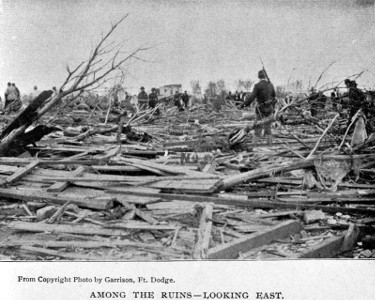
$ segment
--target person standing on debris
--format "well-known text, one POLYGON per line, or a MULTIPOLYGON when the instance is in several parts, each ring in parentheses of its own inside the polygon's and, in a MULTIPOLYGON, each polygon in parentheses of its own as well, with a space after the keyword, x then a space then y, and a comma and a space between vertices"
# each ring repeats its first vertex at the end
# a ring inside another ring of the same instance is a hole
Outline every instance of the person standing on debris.
POLYGON ((16 95, 16 99, 19 100, 21 99, 21 95, 19 90, 17 86, 16 87, 15 83, 12 83, 12 87, 14 88, 16 95))
MULTIPOLYGON (((155 88, 152 88, 151 92, 149 96, 149 100, 148 105, 150 109, 154 109, 158 103, 158 98, 157 93, 155 88)), ((155 113, 156 114, 160 114, 159 109, 157 109, 155 113)))
POLYGON ((6 113, 12 110, 14 103, 17 99, 17 91, 16 91, 14 86, 9 82, 8 82, 6 91, 5 92, 4 110, 6 113))
POLYGON ((346 86, 348 89, 348 93, 349 101, 347 107, 349 111, 348 122, 348 126, 351 122, 351 120, 360 108, 366 116, 368 108, 368 107, 365 94, 359 89, 357 88, 357 84, 356 82, 349 79, 346 79, 344 82, 346 86))
MULTIPOLYGON (((352 124, 354 124, 353 137, 352 135, 351 146, 353 147, 357 145, 362 144, 367 138, 366 121, 366 117, 368 114, 368 105, 365 94, 361 90, 357 88, 357 83, 347 78, 344 82, 348 89, 348 93, 349 101, 347 105, 349 112, 347 123, 347 129, 352 124), (354 119, 353 119, 356 114, 358 116, 354 119)), ((352 127, 349 129, 351 132, 352 127)))
POLYGON ((182 100, 184 104, 184 105, 185 110, 188 106, 189 98, 189 94, 188 96, 187 91, 184 91, 184 94, 182 96, 182 100))
MULTIPOLYGON (((260 70, 258 73, 258 77, 260 81, 255 85, 253 90, 251 94, 246 97, 244 102, 241 106, 241 108, 248 106, 256 99, 257 103, 255 110, 256 114, 256 118, 255 122, 257 122, 268 117, 272 116, 274 110, 274 106, 276 102, 276 95, 274 87, 272 83, 267 80, 267 76, 264 70, 260 70)), ((255 129, 253 143, 253 147, 255 147, 259 141, 263 129, 267 140, 267 144, 271 144, 272 140, 271 123, 267 123, 266 125, 260 126, 256 126, 255 129)))
POLYGON ((178 91, 176 91, 174 97, 173 95, 173 100, 174 106, 176 106, 180 111, 183 110, 182 107, 180 95, 178 91))
POLYGON ((148 96, 146 92, 145 91, 144 87, 143 86, 139 89, 142 91, 138 94, 138 103, 141 110, 147 108, 148 100, 148 96))

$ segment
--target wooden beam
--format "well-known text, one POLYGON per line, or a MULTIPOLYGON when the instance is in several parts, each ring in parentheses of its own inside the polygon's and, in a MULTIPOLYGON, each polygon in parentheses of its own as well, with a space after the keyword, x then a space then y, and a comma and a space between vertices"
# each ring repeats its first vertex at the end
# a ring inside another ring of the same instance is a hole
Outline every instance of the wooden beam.
POLYGON ((70 195, 61 195, 53 194, 45 192, 39 190, 27 189, 10 189, 0 188, 0 197, 17 200, 47 202, 45 203, 62 205, 71 199, 71 203, 76 205, 80 207, 93 209, 100 210, 105 210, 109 209, 113 207, 113 199, 110 198, 106 199, 99 199, 76 195, 74 197, 70 195))
POLYGON ((206 258, 210 240, 211 236, 212 222, 213 206, 214 205, 210 203, 206 203, 201 213, 200 223, 199 228, 197 233, 198 237, 198 239, 194 249, 193 256, 194 259, 204 259, 206 258))
POLYGON ((209 259, 238 259, 240 252, 243 253, 248 251, 252 249, 272 242, 273 240, 287 237, 291 234, 297 233, 301 231, 302 227, 300 223, 295 221, 286 221, 278 225, 266 230, 259 232, 257 232, 243 238, 235 240, 227 244, 220 245, 213 248, 209 249, 207 257, 209 259))
POLYGON ((15 230, 23 231, 36 232, 44 232, 65 233, 87 235, 115 236, 129 236, 129 232, 123 230, 103 228, 103 227, 95 225, 77 225, 55 224, 36 223, 24 222, 13 222, 8 224, 8 228, 15 230))
POLYGON ((5 179, 5 183, 10 184, 11 184, 17 181, 27 174, 31 172, 34 168, 38 166, 40 162, 39 160, 35 160, 31 162, 26 166, 27 167, 21 168, 12 175, 5 179))

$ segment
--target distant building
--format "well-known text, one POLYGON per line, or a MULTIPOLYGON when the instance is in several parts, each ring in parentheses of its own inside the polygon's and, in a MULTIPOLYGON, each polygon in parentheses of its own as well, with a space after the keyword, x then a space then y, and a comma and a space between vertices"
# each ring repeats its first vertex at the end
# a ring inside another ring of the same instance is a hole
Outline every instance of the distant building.
POLYGON ((159 88, 159 95, 162 96, 170 96, 174 94, 175 94, 176 91, 180 93, 182 93, 182 85, 180 84, 168 84, 170 85, 165 85, 159 88))

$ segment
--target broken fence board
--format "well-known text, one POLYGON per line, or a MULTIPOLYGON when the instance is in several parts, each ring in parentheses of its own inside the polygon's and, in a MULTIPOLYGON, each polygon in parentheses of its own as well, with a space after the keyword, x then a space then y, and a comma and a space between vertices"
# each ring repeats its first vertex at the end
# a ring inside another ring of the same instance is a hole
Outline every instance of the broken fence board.
POLYGON ((288 221, 280 223, 279 225, 270 228, 261 232, 257 232, 240 239, 235 240, 232 242, 214 247, 214 248, 209 249, 207 257, 209 259, 238 259, 240 252, 243 253, 248 251, 252 249, 269 243, 276 239, 288 237, 289 235, 297 233, 301 231, 302 227, 300 223, 295 221, 288 221))

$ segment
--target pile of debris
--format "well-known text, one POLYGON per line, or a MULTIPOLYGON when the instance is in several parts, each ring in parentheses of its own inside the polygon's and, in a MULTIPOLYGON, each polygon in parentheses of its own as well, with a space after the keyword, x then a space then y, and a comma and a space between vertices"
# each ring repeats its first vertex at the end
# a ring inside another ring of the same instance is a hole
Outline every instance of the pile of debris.
POLYGON ((160 116, 154 116, 155 110, 139 111, 131 116, 100 111, 70 109, 62 114, 58 112, 38 116, 37 105, 30 106, 2 128, 0 151, 0 177, 1 259, 10 260, 166 260, 189 259, 273 259, 333 257, 373 257, 375 212, 375 163, 374 144, 372 138, 354 148, 347 145, 349 138, 335 135, 333 117, 328 115, 325 120, 293 126, 293 121, 275 124, 275 138, 272 145, 261 144, 250 153, 251 135, 247 137, 240 151, 232 151, 227 144, 227 136, 234 129, 246 126, 250 122, 241 118, 242 112, 229 103, 215 112, 211 104, 198 104, 182 112, 167 105, 160 106, 160 116), (17 139, 9 138, 22 127, 22 135, 17 139))

